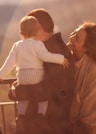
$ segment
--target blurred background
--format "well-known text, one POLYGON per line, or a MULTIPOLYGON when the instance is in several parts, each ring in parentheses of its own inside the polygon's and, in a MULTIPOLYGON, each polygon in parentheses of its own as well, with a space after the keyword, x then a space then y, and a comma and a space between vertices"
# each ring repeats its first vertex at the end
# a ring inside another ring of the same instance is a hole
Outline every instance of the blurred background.
POLYGON ((0 66, 2 65, 10 49, 15 41, 19 40, 19 22, 22 17, 28 12, 33 9, 38 8, 45 8, 49 12, 53 19, 55 24, 55 31, 60 31, 65 42, 67 42, 70 34, 76 27, 85 21, 96 21, 96 0, 56 0, 7 0, 0 0, 0 59, 3 59, 1 60, 0 61, 0 66))
MULTIPOLYGON (((10 49, 15 41, 19 40, 19 22, 22 17, 26 15, 26 13, 33 9, 38 8, 45 8, 49 12, 53 19, 55 24, 55 28, 54 30, 55 32, 59 31, 62 33, 62 37, 65 42, 66 43, 67 43, 70 33, 79 25, 85 21, 92 21, 96 22, 96 0, 0 0, 0 66, 2 65, 8 54, 10 49)), ((0 102, 9 101, 8 94, 9 85, 0 85, 0 102)), ((7 125, 7 126, 9 130, 9 134, 11 134, 12 130, 9 128, 11 127, 13 121, 13 127, 14 125, 14 119, 12 115, 12 111, 11 107, 6 109, 7 125)), ((15 74, 14 70, 6 77, 11 77, 11 78, 15 76, 15 74)), ((0 126, 2 126, 1 116, 0 114, 0 126)))

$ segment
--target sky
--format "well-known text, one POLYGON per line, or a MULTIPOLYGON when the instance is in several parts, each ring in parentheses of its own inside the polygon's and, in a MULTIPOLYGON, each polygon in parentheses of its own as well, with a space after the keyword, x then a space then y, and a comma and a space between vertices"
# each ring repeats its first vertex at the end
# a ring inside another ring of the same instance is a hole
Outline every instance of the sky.
MULTIPOLYGON (((4 4, 8 4, 6 5, 11 4, 18 4, 23 3, 24 4, 29 3, 33 3, 36 2, 34 3, 42 1, 41 2, 45 1, 45 0, 0 0, 0 1, 0 5, 4 4)), ((46 0, 47 1, 45 2, 50 2, 54 0, 46 0)))
POLYGON ((24 3, 25 4, 29 2, 35 2, 39 0, 0 0, 0 5, 3 4, 8 4, 6 5, 11 4, 17 4, 24 3))
POLYGON ((0 5, 3 4, 16 4, 20 3, 20 0, 0 0, 0 5))

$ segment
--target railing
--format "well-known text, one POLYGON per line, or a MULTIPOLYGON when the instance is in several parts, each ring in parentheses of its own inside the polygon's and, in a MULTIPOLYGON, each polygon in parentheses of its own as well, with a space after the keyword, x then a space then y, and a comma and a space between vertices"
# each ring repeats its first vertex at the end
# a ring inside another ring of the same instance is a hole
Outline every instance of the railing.
MULTIPOLYGON (((13 105, 14 109, 15 117, 17 116, 17 112, 16 107, 17 102, 3 102, 1 103, 0 104, 0 108, 2 117, 3 131, 4 134, 7 134, 6 125, 5 112, 5 106, 13 105)), ((9 84, 11 87, 11 84, 17 79, 4 79, 6 80, 0 81, 0 84, 9 84)))

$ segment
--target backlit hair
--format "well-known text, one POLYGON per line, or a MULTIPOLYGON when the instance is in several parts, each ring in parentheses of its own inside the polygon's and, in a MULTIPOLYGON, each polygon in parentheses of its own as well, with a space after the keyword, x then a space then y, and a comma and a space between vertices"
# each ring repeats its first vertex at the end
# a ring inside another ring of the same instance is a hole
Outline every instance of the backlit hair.
POLYGON ((52 18, 48 12, 44 9, 43 8, 39 8, 39 9, 32 10, 28 13, 27 14, 28 16, 32 16, 36 17, 41 25, 45 32, 52 33, 53 33, 54 27, 54 23, 52 18))
POLYGON ((96 23, 92 22, 85 22, 85 23, 81 25, 83 27, 86 32, 86 38, 84 46, 86 48, 87 52, 86 53, 92 58, 96 61, 96 23))
POLYGON ((23 33, 23 36, 28 37, 30 37, 35 36, 38 31, 39 25, 39 23, 37 19, 33 16, 26 16, 22 18, 20 22, 20 31, 22 35, 23 33))

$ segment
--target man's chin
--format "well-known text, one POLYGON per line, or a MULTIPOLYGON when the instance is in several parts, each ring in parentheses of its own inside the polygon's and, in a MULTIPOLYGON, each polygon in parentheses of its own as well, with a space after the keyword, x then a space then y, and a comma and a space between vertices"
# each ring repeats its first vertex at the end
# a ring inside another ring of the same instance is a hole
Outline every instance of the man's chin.
POLYGON ((77 62, 78 61, 83 57, 79 57, 73 53, 74 60, 77 62))

